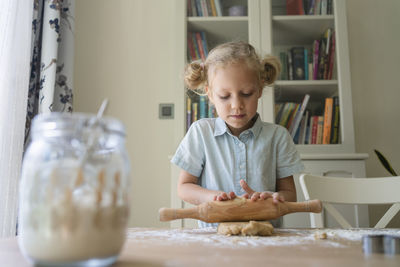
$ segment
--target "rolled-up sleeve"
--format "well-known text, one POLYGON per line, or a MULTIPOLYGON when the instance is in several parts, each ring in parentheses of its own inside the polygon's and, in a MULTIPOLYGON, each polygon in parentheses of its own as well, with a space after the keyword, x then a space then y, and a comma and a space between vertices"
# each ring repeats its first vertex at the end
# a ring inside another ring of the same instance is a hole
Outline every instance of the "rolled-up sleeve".
POLYGON ((204 146, 200 126, 197 122, 191 125, 191 126, 183 139, 180 144, 175 154, 171 160, 172 163, 191 174, 199 178, 203 170, 205 159, 204 146))

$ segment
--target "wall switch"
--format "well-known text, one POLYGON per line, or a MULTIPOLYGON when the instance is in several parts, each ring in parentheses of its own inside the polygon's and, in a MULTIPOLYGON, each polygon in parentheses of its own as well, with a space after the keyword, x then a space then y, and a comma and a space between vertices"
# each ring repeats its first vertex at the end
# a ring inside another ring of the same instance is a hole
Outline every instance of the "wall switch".
POLYGON ((159 119, 174 119, 174 104, 170 103, 160 103, 159 106, 159 119))

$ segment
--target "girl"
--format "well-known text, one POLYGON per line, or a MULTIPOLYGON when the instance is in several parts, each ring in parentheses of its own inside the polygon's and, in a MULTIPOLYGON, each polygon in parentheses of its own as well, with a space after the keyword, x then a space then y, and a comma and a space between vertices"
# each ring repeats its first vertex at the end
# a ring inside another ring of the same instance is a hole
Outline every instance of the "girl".
MULTIPOLYGON (((218 117, 198 120, 192 124, 171 161, 182 169, 180 175, 178 183, 178 194, 181 199, 195 205, 210 201, 222 201, 234 199, 238 195, 255 201, 273 198, 274 203, 286 201, 296 201, 296 194, 294 182, 292 175, 303 170, 299 155, 291 138, 286 128, 262 121, 257 111, 258 100, 262 94, 263 87, 274 82, 280 70, 279 62, 273 57, 267 57, 261 60, 251 45, 243 42, 230 42, 218 46, 211 50, 204 63, 192 62, 186 67, 185 76, 185 85, 192 90, 202 88, 208 96, 210 102, 215 105, 218 117)), ((199 227, 215 226, 199 221, 199 227)), ((280 226, 280 219, 272 222, 276 228, 280 226)))

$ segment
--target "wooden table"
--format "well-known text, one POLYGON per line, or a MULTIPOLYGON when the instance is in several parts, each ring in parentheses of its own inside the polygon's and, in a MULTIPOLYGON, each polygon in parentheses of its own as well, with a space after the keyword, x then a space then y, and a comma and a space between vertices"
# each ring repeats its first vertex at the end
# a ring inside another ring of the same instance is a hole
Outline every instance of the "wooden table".
MULTIPOLYGON (((400 229, 385 229, 381 230, 365 229, 340 230, 336 229, 277 229, 274 235, 269 237, 241 237, 217 235, 215 229, 211 228, 201 229, 161 229, 133 228, 128 230, 126 242, 118 261, 114 266, 118 267, 149 266, 263 266, 271 265, 282 266, 371 266, 400 266, 400 255, 390 256, 382 254, 375 254, 365 255, 362 251, 361 237, 365 234, 391 234, 400 235, 400 229), (323 232, 327 234, 327 239, 318 239, 314 234, 323 232)), ((0 266, 22 267, 31 265, 24 259, 18 247, 16 238, 0 239, 0 266)))

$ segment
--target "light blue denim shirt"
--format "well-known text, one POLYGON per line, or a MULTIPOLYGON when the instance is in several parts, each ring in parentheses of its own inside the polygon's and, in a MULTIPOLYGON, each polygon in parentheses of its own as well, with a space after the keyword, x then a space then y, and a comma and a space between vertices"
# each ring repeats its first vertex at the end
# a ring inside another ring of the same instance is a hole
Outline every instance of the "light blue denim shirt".
MULTIPOLYGON (((207 189, 228 192, 232 191, 239 196, 245 193, 239 183, 241 179, 245 180, 252 189, 259 192, 266 191, 276 191, 276 179, 287 177, 302 171, 304 167, 290 135, 284 127, 274 124, 261 121, 260 116, 258 116, 252 128, 242 132, 239 137, 232 135, 225 122, 220 118, 210 118, 198 120, 192 124, 171 161, 180 168, 199 178, 198 184, 207 189)), ((215 226, 215 224, 207 224, 199 221, 199 227, 215 226)), ((276 227, 280 227, 280 220, 273 222, 276 227)))

